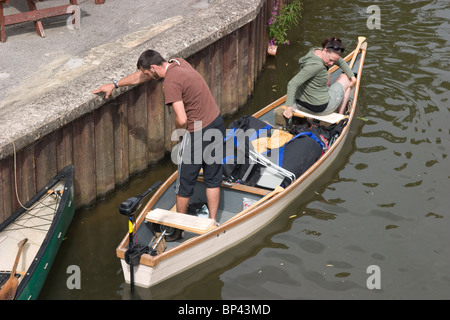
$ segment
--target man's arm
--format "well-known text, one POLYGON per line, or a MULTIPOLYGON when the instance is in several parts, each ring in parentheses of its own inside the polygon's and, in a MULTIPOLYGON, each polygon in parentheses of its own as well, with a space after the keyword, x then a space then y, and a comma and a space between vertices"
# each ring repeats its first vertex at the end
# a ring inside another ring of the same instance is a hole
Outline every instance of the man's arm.
POLYGON ((172 103, 172 106, 176 116, 175 124, 177 129, 185 129, 187 126, 187 116, 184 108, 184 104, 183 101, 177 101, 172 103))
MULTIPOLYGON (((144 72, 140 71, 140 70, 127 76, 121 79, 117 82, 118 87, 137 85, 147 81, 151 79, 152 78, 148 76, 143 73, 144 72)), ((115 87, 114 83, 106 83, 108 84, 104 84, 97 89, 91 92, 95 94, 103 92, 105 93, 105 97, 107 100, 112 93, 115 88, 115 87)))

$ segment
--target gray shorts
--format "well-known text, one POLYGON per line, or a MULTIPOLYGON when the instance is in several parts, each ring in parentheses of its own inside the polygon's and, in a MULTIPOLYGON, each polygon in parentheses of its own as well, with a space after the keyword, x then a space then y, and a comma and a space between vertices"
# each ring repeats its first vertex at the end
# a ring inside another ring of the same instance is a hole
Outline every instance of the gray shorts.
MULTIPOLYGON (((327 115, 332 113, 336 111, 342 102, 345 92, 343 85, 339 82, 334 82, 330 87, 328 91, 330 99, 325 110, 319 113, 314 113, 316 115, 327 115)), ((293 110, 298 110, 309 113, 313 113, 313 112, 302 106, 297 103, 294 103, 293 110)))

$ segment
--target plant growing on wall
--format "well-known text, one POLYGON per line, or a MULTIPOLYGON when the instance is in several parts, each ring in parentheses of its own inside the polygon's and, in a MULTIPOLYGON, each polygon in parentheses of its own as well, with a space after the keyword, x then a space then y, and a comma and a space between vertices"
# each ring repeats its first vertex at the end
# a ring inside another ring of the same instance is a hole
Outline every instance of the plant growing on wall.
POLYGON ((297 26, 301 17, 301 13, 302 5, 300 0, 287 0, 287 2, 281 9, 279 0, 276 1, 272 9, 271 17, 268 22, 269 28, 269 45, 289 44, 289 40, 287 38, 287 33, 293 26, 297 26))

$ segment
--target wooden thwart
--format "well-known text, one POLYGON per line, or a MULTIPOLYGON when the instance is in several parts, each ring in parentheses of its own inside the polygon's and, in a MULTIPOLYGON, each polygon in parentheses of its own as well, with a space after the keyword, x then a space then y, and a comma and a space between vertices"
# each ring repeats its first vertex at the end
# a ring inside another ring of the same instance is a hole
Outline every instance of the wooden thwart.
POLYGON ((150 222, 159 224, 199 234, 207 233, 206 232, 215 228, 215 219, 203 218, 195 216, 157 208, 158 209, 151 210, 146 216, 146 220, 150 222))

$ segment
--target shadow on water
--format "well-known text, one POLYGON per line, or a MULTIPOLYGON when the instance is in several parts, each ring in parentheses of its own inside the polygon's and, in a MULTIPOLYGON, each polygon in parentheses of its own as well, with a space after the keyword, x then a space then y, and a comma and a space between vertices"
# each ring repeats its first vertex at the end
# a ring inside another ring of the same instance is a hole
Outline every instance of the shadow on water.
MULTIPOLYGON (((237 116, 251 114, 286 93, 286 84, 298 70, 298 59, 331 34, 342 38, 347 49, 355 48, 359 34, 366 36, 369 46, 364 69, 357 114, 340 159, 312 185, 306 196, 294 202, 268 227, 237 247, 220 256, 151 289, 137 289, 134 298, 143 299, 450 299, 450 250, 447 245, 450 241, 448 207, 450 133, 448 129, 450 88, 450 37, 449 28, 450 4, 447 0, 427 1, 376 1, 381 13, 380 29, 369 29, 367 9, 374 1, 319 1, 305 0, 302 24, 290 33, 291 45, 279 48, 276 59, 269 57, 249 103, 237 116), (378 266, 381 273, 381 288, 369 290, 367 283, 372 265, 378 266)), ((78 212, 67 234, 41 295, 40 299, 130 299, 129 286, 125 284, 115 249, 127 232, 127 221, 116 209, 124 199, 140 193, 157 180, 163 180, 175 169, 169 160, 163 164, 156 166, 95 206, 78 212), (66 272, 69 265, 78 265, 81 270, 81 289, 68 290, 66 283, 69 276, 66 272)))

